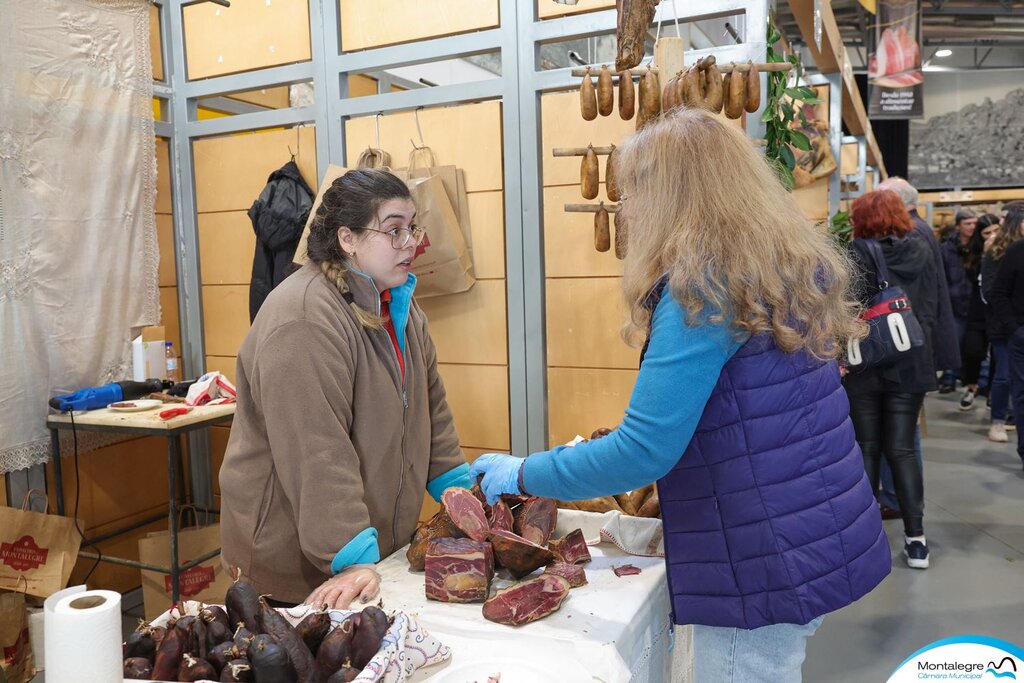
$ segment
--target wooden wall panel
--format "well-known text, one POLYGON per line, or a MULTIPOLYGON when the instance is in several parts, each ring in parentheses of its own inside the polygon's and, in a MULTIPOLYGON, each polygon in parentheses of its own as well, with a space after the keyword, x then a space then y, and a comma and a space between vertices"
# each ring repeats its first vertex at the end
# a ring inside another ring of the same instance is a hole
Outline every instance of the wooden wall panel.
POLYGON ((228 9, 208 2, 184 7, 184 35, 189 79, 198 79, 308 60, 311 58, 310 46, 308 4, 307 0, 235 0, 228 9))
POLYGON ((155 206, 156 214, 172 214, 171 180, 169 158, 169 148, 168 141, 163 138, 156 138, 157 175, 157 196, 155 206))
MULTIPOLYGON (((138 569, 104 562, 99 564, 89 577, 87 584, 90 589, 102 589, 127 592, 141 586, 141 575, 138 569)), ((141 528, 98 544, 103 555, 139 560, 138 541, 150 533, 167 529, 167 520, 164 518, 141 528)), ((166 504, 156 508, 142 511, 130 518, 90 529, 86 532, 86 536, 97 536, 158 514, 162 511, 166 514, 166 504)), ((95 560, 80 558, 76 564, 69 581, 69 585, 78 585, 83 583, 86 577, 96 564, 95 560)), ((90 546, 87 550, 94 551, 90 546)))
POLYGON ((180 336, 179 317, 179 310, 177 294, 177 287, 160 287, 161 317, 161 325, 165 326, 165 331, 167 336, 166 341, 173 341, 176 352, 180 355, 182 349, 180 336))
POLYGON ((264 187, 270 174, 289 160, 289 146, 295 151, 297 139, 299 149, 296 162, 310 187, 318 187, 316 167, 315 132, 311 126, 302 128, 260 132, 249 135, 219 137, 197 140, 194 144, 196 179, 196 200, 198 213, 221 211, 247 211, 264 187))
POLYGON ((538 16, 542 19, 587 12, 597 10, 612 8, 616 5, 615 0, 579 0, 578 4, 572 5, 568 5, 556 2, 553 0, 537 0, 537 4, 538 16))
POLYGON ((240 211, 199 214, 198 219, 199 242, 201 258, 201 282, 205 285, 246 285, 250 284, 256 239, 251 222, 246 212, 240 211))
POLYGON ((805 216, 812 220, 825 220, 829 218, 829 181, 827 177, 802 188, 794 190, 792 194, 805 216))
POLYGON ((567 203, 586 203, 580 196, 578 185, 544 188, 544 211, 545 273, 547 277, 588 277, 611 276, 618 277, 622 275, 622 261, 616 258, 613 250, 599 254, 594 248, 594 213, 566 213, 563 206, 567 203))
MULTIPOLYGON (((502 190, 502 148, 501 105, 497 101, 485 103, 428 108, 418 112, 425 143, 433 150, 439 165, 456 165, 465 170, 468 192, 502 190)), ((381 148, 391 154, 395 168, 405 167, 412 148, 409 140, 419 141, 413 112, 402 112, 379 117, 381 148)), ((349 119, 346 124, 348 166, 354 166, 359 155, 367 146, 376 145, 374 116, 349 119)))
POLYGON ((427 3, 416 0, 393 0, 383 3, 373 0, 339 0, 342 48, 344 52, 440 36, 499 26, 498 0, 433 0, 427 3))
POLYGON ((618 332, 628 316, 621 291, 621 280, 617 278, 579 278, 575 279, 547 279, 546 284, 548 366, 635 369, 638 365, 639 352, 625 344, 618 332))
POLYGON ((428 318, 431 335, 435 343, 440 363, 508 365, 506 292, 504 280, 479 281, 467 292, 445 296, 417 299, 428 318))
POLYGON ((551 446, 567 442, 578 434, 586 436, 599 427, 614 428, 620 423, 624 415, 637 374, 637 370, 550 368, 548 372, 549 434, 551 446))
POLYGON ((472 244, 474 268, 477 280, 504 278, 506 273, 505 264, 506 257, 504 245, 505 230, 503 192, 497 191, 491 192, 477 192, 467 195, 472 228, 472 244))
POLYGON ((227 97, 233 99, 274 109, 288 108, 290 104, 289 86, 278 86, 280 87, 267 88, 258 90, 237 93, 233 93, 227 97))
POLYGON ((371 77, 360 74, 353 74, 348 77, 348 97, 353 98, 374 95, 378 94, 378 81, 371 77))
POLYGON ((841 145, 841 158, 840 171, 842 175, 857 175, 859 167, 859 145, 855 142, 841 145))
POLYGON ((156 214, 158 245, 160 255, 159 276, 159 286, 176 286, 176 258, 174 246, 174 229, 172 216, 165 214, 156 214))
POLYGON ((226 285, 222 286, 208 285, 202 287, 206 352, 211 355, 222 356, 236 356, 250 325, 249 320, 249 286, 226 285))
POLYGON ((154 81, 164 81, 164 72, 162 56, 162 36, 160 28, 160 23, 159 10, 157 6, 150 4, 149 9, 150 43, 151 51, 152 72, 154 81))
MULTIPOLYGON (((617 109, 618 92, 615 88, 615 111, 609 117, 600 117, 590 122, 584 122, 579 113, 579 96, 577 91, 548 94, 541 98, 543 186, 579 184, 581 157, 554 157, 551 150, 556 147, 586 147, 589 143, 595 146, 618 145, 629 135, 635 132, 635 121, 624 121, 618 116, 617 109)), ((602 182, 604 179, 605 156, 600 159, 602 182)))
POLYGON ((206 361, 207 371, 219 371, 233 383, 236 383, 236 368, 237 358, 234 356, 207 356, 206 361))
POLYGON ((451 408, 461 444, 465 447, 505 450, 510 448, 508 369, 504 366, 492 366, 444 364, 438 367, 446 387, 448 402, 451 408))

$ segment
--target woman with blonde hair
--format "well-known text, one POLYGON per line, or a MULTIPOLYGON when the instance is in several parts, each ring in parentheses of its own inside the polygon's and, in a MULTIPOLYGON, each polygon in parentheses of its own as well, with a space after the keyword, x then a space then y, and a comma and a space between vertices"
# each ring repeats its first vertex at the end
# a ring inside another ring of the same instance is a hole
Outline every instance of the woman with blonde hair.
POLYGON ((490 501, 504 493, 520 493, 572 500, 615 494, 657 481, 664 525, 665 557, 674 623, 693 624, 696 681, 799 681, 807 641, 828 613, 850 604, 871 591, 890 572, 890 550, 855 437, 836 359, 848 338, 861 334, 847 263, 824 232, 811 225, 751 142, 738 128, 703 111, 686 109, 650 123, 623 146, 619 169, 624 211, 630 228, 623 286, 631 317, 624 333, 634 343, 644 342, 640 370, 624 421, 606 437, 569 448, 560 447, 524 458, 495 454, 480 455, 471 468, 471 477, 484 473, 483 488, 490 501))

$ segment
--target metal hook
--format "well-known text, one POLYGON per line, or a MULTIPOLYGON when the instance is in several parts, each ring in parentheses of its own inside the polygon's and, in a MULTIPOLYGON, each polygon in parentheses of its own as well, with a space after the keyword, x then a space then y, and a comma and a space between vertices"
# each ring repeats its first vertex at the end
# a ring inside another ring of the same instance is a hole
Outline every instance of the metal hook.
POLYGON ((376 148, 380 150, 380 137, 379 120, 383 113, 384 112, 378 112, 375 116, 374 122, 375 124, 375 128, 376 148))
POLYGON ((292 151, 292 150, 289 144, 287 148, 291 156, 291 160, 295 162, 296 157, 296 153, 292 151))
MULTIPOLYGON (((419 111, 425 107, 421 106, 414 109, 414 118, 417 131, 420 141, 421 147, 426 147, 425 143, 421 128, 420 123, 418 116, 419 111)), ((415 144, 412 145, 416 148, 415 144)))

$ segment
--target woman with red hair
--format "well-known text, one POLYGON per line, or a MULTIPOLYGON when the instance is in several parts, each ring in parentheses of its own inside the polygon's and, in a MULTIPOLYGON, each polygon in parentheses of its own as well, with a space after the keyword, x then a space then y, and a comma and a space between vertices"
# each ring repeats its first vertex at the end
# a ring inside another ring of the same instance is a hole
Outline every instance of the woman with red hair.
POLYGON ((929 565, 929 554, 923 529, 923 476, 916 461, 914 442, 917 419, 926 393, 937 389, 936 371, 932 346, 932 332, 938 312, 938 273, 929 247, 912 233, 913 224, 902 200, 892 191, 881 190, 865 194, 854 201, 851 214, 853 229, 852 255, 860 275, 854 290, 857 297, 866 308, 877 291, 879 279, 869 251, 869 240, 877 242, 889 273, 889 285, 901 287, 908 296, 914 314, 921 325, 925 340, 924 346, 912 349, 893 365, 851 372, 844 381, 849 398, 856 437, 862 449, 866 470, 873 490, 877 492, 883 453, 892 472, 905 530, 904 556, 910 568, 925 569, 929 565))

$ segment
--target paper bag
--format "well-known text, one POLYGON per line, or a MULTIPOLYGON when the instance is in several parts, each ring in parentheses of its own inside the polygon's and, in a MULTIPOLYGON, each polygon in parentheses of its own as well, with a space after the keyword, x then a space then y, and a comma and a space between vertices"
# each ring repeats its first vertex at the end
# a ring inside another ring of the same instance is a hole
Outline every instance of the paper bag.
POLYGON ((435 175, 440 176, 460 226, 472 262, 472 231, 464 171, 451 165, 439 166, 430 147, 417 147, 410 154, 408 168, 392 171, 406 182, 410 178, 419 178, 435 175))
POLYGON ((308 216, 305 226, 297 246, 293 262, 298 264, 303 265, 308 261, 307 248, 308 237, 313 220, 319 207, 322 203, 324 193, 330 187, 334 180, 344 175, 350 169, 343 167, 331 164, 328 168, 321 182, 313 204, 308 216))
POLYGON ((41 491, 31 490, 26 495, 21 509, 4 506, 0 506, 0 589, 19 591, 32 595, 45 598, 65 587, 77 560, 81 539, 73 518, 30 511, 27 506, 33 493, 46 497, 41 491))
POLYGON ((22 593, 13 592, 11 593, 0 593, 0 654, 0 668, 8 683, 27 683, 32 680, 36 672, 33 663, 32 651, 28 625, 25 597, 22 593))
MULTIPOLYGON (((220 604, 232 582, 218 555, 179 574, 179 598, 220 604)), ((179 564, 184 564, 219 547, 221 542, 219 523, 210 524, 208 518, 203 525, 181 529, 178 533, 178 546, 179 564)), ((145 614, 147 619, 152 619, 171 607, 172 582, 169 574, 147 571, 141 571, 145 614)), ((170 568, 170 538, 168 530, 151 533, 139 540, 139 556, 141 562, 170 568)))
POLYGON ((475 282, 470 255, 453 208, 440 176, 432 175, 422 178, 409 178, 407 182, 417 207, 417 222, 426 232, 411 268, 417 279, 416 295, 418 299, 462 292, 471 288, 475 282))

